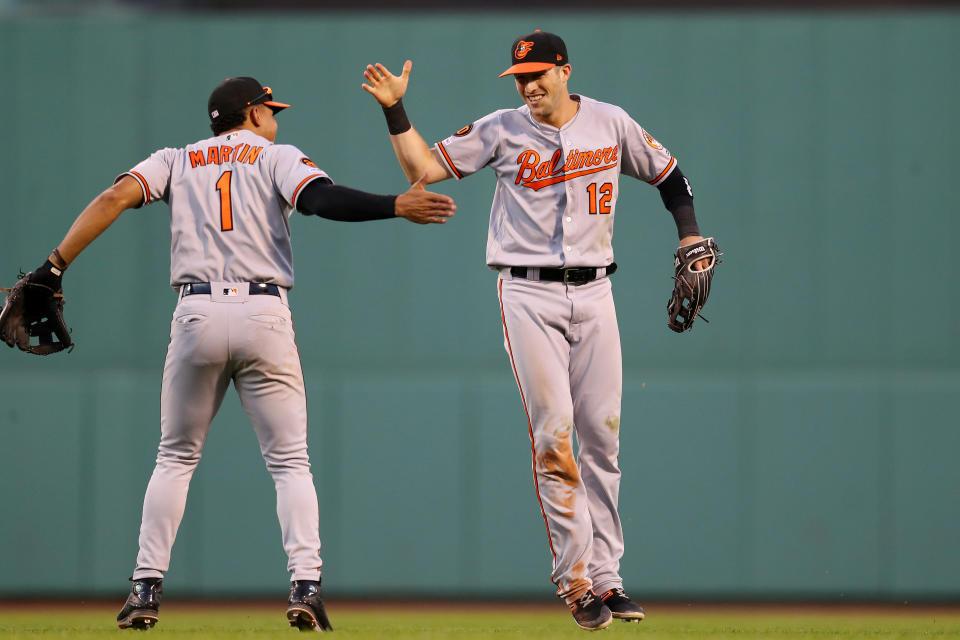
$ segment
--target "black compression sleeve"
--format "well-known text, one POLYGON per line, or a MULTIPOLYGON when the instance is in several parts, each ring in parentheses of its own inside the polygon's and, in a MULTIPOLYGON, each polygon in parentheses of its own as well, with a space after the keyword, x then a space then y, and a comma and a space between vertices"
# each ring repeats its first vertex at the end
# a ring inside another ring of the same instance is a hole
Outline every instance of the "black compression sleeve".
POLYGON ((324 178, 318 178, 309 183, 303 190, 297 201, 297 210, 306 215, 317 215, 331 220, 353 222, 394 218, 396 195, 378 195, 334 184, 324 178))
POLYGON ((692 235, 700 235, 694 211, 692 190, 688 181, 677 165, 665 181, 657 185, 665 206, 673 215, 677 228, 679 239, 692 235))
POLYGON ((696 220, 693 206, 691 205, 680 205, 671 210, 673 216, 677 227, 678 237, 682 239, 688 236, 697 236, 701 235, 696 220))

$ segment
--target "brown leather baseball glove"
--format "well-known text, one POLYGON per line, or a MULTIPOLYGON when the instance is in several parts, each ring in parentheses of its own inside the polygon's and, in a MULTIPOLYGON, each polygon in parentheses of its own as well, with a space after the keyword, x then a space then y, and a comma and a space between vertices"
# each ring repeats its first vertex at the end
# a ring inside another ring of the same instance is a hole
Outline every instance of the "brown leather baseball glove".
POLYGON ((675 263, 674 288, 668 304, 668 328, 679 333, 691 329, 696 317, 708 320, 699 314, 709 295, 716 264, 720 263, 721 254, 713 238, 706 239, 679 248, 675 254, 675 263), (701 270, 693 270, 694 264, 704 258, 709 259, 709 266, 701 270))
POLYGON ((69 330, 65 325, 62 313, 64 303, 60 272, 48 262, 28 274, 20 273, 20 279, 9 291, 0 314, 0 338, 10 347, 16 346, 23 351, 38 355, 46 355, 74 347, 69 330))

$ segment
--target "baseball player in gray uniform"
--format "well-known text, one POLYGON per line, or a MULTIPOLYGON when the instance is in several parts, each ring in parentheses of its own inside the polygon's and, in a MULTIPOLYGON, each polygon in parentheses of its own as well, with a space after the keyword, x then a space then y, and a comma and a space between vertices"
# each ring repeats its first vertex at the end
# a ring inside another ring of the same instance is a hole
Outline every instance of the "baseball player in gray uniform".
POLYGON ((305 389, 288 300, 294 281, 289 221, 294 210, 335 220, 356 221, 402 217, 421 224, 446 222, 456 208, 450 198, 424 190, 425 179, 400 196, 375 195, 333 184, 328 175, 295 146, 274 143, 278 127, 275 114, 291 105, 275 101, 271 90, 248 76, 224 80, 210 95, 207 107, 213 136, 181 148, 163 148, 118 177, 115 183, 89 204, 37 274, 56 280, 50 284, 59 291, 62 271, 125 210, 163 200, 169 204, 171 229, 171 283, 179 297, 173 316, 161 390, 161 436, 156 465, 146 491, 132 591, 117 618, 120 628, 150 629, 157 621, 163 574, 168 570, 172 547, 183 513, 190 480, 200 458, 207 433, 231 380, 252 423, 277 493, 277 513, 292 581, 287 612, 291 627, 320 631, 331 628, 320 595, 321 566, 317 497, 308 459, 305 389))
POLYGON ((702 240, 695 220, 691 190, 674 157, 620 107, 567 92, 571 70, 564 42, 556 35, 538 31, 518 38, 511 47, 511 65, 502 75, 513 75, 524 106, 492 112, 430 148, 409 122, 402 104, 412 65, 408 59, 398 77, 381 64, 366 66, 364 87, 383 107, 396 156, 411 183, 426 172, 429 182, 465 177, 489 165, 498 177, 491 210, 486 254, 487 264, 498 272, 498 290, 505 345, 527 416, 536 491, 546 525, 553 564, 551 578, 580 628, 603 629, 615 618, 642 621, 645 611, 624 592, 619 566, 624 547, 617 505, 620 479, 618 462, 622 377, 620 341, 609 276, 616 270, 611 242, 621 173, 655 185, 676 220, 681 246, 702 240), (571 438, 575 432, 580 451, 575 460, 571 438))

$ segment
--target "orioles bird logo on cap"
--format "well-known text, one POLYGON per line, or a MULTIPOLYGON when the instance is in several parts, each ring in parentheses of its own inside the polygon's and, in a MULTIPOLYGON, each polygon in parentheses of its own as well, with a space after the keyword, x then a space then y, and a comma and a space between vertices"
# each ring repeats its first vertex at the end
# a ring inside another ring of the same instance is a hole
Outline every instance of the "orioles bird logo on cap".
POLYGON ((531 50, 535 43, 534 42, 526 41, 521 40, 517 45, 514 53, 514 57, 519 60, 524 58, 531 50))

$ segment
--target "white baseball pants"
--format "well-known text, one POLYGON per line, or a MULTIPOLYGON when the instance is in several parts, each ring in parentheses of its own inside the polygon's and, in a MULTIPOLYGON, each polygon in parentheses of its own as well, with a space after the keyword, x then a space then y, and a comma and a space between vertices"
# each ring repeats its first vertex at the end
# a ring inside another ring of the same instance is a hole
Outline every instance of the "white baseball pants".
POLYGON ((321 564, 317 498, 307 452, 307 417, 304 384, 291 316, 285 296, 249 295, 246 282, 233 288, 238 292, 223 296, 223 283, 214 283, 212 293, 183 296, 174 312, 161 390, 161 436, 156 465, 145 494, 137 563, 133 578, 160 577, 168 570, 172 548, 183 514, 190 480, 199 461, 209 428, 232 379, 258 439, 264 460, 273 479, 277 496, 277 513, 292 580, 319 580, 321 564))
POLYGON ((558 587, 558 595, 570 604, 591 587, 598 593, 623 585, 618 568, 623 552, 623 536, 617 508, 620 479, 618 463, 622 376, 620 339, 610 280, 604 277, 582 285, 535 281, 512 277, 505 269, 498 281, 505 342, 527 416, 532 447, 535 487, 547 528, 549 545, 554 559, 551 579, 558 587), (579 452, 574 460, 571 433, 575 433, 579 452))

